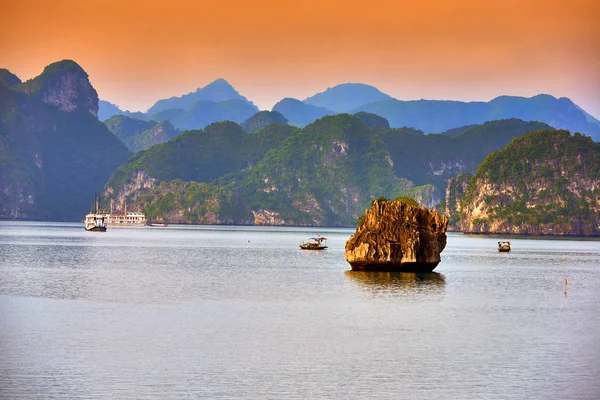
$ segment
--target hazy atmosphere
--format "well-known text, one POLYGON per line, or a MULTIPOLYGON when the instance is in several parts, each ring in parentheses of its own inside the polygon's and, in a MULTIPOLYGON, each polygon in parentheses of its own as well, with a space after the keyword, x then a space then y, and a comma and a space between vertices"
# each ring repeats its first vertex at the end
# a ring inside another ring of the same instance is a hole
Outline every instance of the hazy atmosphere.
POLYGON ((400 100, 422 99, 488 100, 501 95, 531 96, 540 93, 569 98, 595 116, 600 116, 600 2, 595 0, 549 1, 455 1, 451 0, 403 1, 242 1, 228 0, 216 2, 177 1, 65 1, 43 2, 24 0, 3 3, 0 27, 0 64, 25 80, 40 74, 45 66, 60 59, 75 59, 86 71, 100 98, 130 110, 144 111, 159 99, 190 92, 222 76, 261 109, 268 109, 284 97, 304 98, 343 82, 367 83, 400 100))

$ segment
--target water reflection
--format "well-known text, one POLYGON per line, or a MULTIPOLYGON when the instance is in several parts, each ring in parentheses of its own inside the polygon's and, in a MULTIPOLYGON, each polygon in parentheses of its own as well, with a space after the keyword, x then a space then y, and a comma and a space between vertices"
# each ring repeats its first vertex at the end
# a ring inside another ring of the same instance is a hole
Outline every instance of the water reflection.
POLYGON ((445 284, 445 276, 437 272, 423 273, 397 272, 371 271, 357 271, 349 270, 345 272, 346 278, 360 288, 368 292, 375 293, 394 293, 417 292, 425 291, 432 292, 438 292, 443 291, 445 284))

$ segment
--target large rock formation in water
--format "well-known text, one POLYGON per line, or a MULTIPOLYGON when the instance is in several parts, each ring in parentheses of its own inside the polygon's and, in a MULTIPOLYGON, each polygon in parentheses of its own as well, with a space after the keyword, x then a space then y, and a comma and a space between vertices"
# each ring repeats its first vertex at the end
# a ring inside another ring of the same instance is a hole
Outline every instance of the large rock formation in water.
POLYGON ((430 272, 437 266, 441 259, 440 254, 446 246, 446 233, 448 218, 424 207, 416 206, 397 201, 374 201, 371 209, 367 210, 355 233, 347 242, 345 248, 345 258, 351 265, 353 270, 375 270, 425 272, 430 272))

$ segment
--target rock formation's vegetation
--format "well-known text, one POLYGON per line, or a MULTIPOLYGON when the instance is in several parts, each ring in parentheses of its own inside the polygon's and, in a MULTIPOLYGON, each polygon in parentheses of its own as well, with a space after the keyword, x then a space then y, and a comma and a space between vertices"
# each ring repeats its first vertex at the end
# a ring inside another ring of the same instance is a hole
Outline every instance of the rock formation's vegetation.
POLYGON ((546 235, 581 235, 600 236, 600 144, 593 142, 590 138, 576 133, 572 135, 567 131, 539 131, 515 139, 502 150, 489 155, 479 167, 475 175, 469 179, 465 189, 465 179, 458 179, 450 182, 447 193, 446 206, 447 212, 464 232, 546 235))

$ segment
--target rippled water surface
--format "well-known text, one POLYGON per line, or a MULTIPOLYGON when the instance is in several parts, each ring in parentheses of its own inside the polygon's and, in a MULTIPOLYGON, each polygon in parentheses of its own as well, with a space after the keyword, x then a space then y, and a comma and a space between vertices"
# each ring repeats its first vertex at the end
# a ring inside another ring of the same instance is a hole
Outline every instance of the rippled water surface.
POLYGON ((81 224, 0 222, 0 399, 78 398, 83 399, 369 399, 600 399, 600 242, 595 240, 547 240, 511 237, 512 253, 497 253, 496 242, 507 238, 450 234, 439 267, 431 274, 352 272, 344 259, 344 245, 353 230, 330 229, 175 226, 164 228, 114 228, 105 233, 87 233, 81 224), (322 251, 299 251, 298 244, 317 233, 329 237, 329 249, 322 251))

